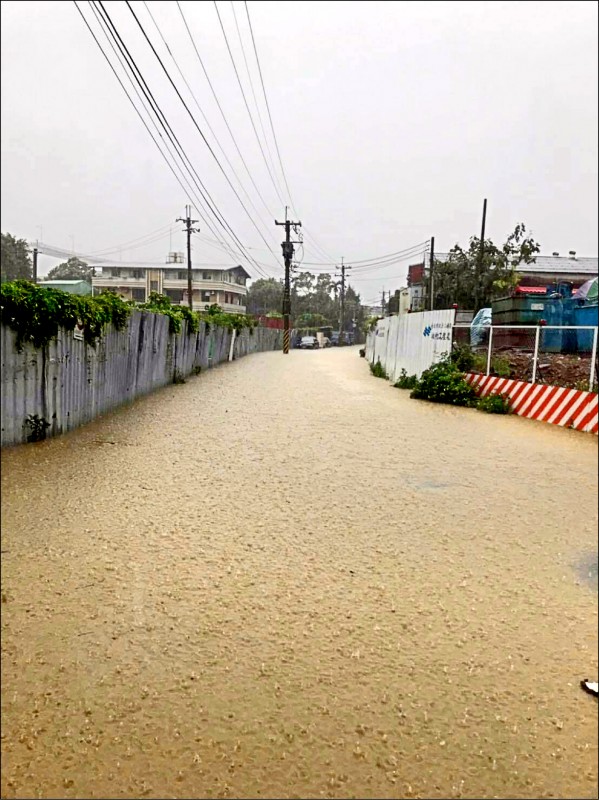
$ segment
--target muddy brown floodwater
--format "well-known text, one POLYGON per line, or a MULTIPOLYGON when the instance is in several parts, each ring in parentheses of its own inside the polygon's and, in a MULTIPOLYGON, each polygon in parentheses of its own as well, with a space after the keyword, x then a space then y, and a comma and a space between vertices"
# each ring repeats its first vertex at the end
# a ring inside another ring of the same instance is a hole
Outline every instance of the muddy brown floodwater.
POLYGON ((544 424, 421 403, 371 376, 355 347, 322 351, 258 354, 165 389, 60 439, 5 451, 2 461, 2 796, 83 798, 294 797, 597 797, 597 701, 579 688, 581 678, 597 679, 597 477, 597 437, 544 424))

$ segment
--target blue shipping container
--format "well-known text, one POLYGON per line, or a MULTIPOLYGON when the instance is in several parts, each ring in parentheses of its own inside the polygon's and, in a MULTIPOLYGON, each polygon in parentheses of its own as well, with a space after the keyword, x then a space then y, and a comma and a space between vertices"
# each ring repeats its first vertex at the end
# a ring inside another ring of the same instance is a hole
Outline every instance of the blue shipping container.
MULTIPOLYGON (((599 307, 597 303, 593 303, 575 308, 573 312, 573 325, 586 325, 599 326, 599 307)), ((593 330, 576 330, 577 338, 578 350, 588 352, 592 351, 593 339, 593 330)))

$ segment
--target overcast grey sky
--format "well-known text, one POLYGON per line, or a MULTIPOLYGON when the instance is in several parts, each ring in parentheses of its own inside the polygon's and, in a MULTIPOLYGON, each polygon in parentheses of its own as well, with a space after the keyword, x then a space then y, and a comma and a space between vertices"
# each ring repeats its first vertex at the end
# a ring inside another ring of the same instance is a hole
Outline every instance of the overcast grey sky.
MULTIPOLYGON (((545 252, 576 250, 579 255, 597 255, 597 6, 596 2, 249 2, 248 6, 281 155, 295 207, 307 235, 304 263, 341 258, 348 264, 410 248, 434 236, 438 252, 479 233, 483 197, 489 198, 487 235, 501 242, 517 222, 525 222, 545 252)), ((184 250, 184 236, 175 224, 171 241, 168 229, 189 201, 152 142, 71 2, 8 2, 2 2, 2 231, 65 248, 87 253, 114 248, 113 260, 163 262, 169 249, 184 250), (164 237, 136 250, 117 246, 156 231, 164 237)), ((104 5, 224 219, 267 274, 279 276, 282 229, 273 225, 285 213, 265 165, 240 92, 213 2, 180 3, 207 71, 267 211, 242 164, 213 97, 175 2, 154 1, 147 4, 218 140, 218 145, 184 84, 143 3, 131 5, 251 215, 246 214, 163 73, 124 1, 104 5), (241 189, 219 146, 225 151, 249 197, 241 189), (252 218, 277 257, 272 255, 248 216, 252 218)), ((403 284, 410 259, 355 276, 352 281, 366 302, 403 284)), ((217 4, 251 109, 253 101, 230 2, 217 4)), ((194 260, 199 263, 245 263, 213 246, 214 233, 201 221, 202 238, 195 241, 194 260)), ((243 3, 236 0, 235 8, 266 130, 268 124, 243 3)), ((79 4, 104 46, 108 46, 87 3, 79 4)), ((44 256, 42 271, 59 262, 44 256)))

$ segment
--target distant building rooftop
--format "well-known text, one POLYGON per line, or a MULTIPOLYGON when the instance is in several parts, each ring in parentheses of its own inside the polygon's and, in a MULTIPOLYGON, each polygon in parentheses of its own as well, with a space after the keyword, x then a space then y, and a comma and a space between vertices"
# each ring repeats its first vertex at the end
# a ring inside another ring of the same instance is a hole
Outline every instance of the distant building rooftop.
POLYGON ((92 291, 92 286, 91 282, 82 279, 80 280, 39 280, 38 285, 45 287, 59 289, 73 294, 82 295, 91 295, 92 291))
MULTIPOLYGON (((561 256, 557 256, 553 255, 549 256, 537 255, 534 261, 529 264, 522 262, 516 266, 516 271, 530 273, 565 274, 569 273, 574 274, 587 274, 591 277, 598 274, 599 264, 599 258, 595 257, 561 256)), ((449 258, 450 253, 435 253, 435 261, 444 262, 449 258)), ((427 259, 426 267, 429 263, 427 259)))
POLYGON ((534 261, 529 264, 521 263, 515 268, 519 271, 547 273, 569 273, 576 274, 583 273, 593 276, 598 274, 599 259, 595 257, 561 256, 547 256, 537 255, 534 261))
POLYGON ((77 280, 39 280, 38 283, 50 286, 68 285, 72 285, 85 284, 90 285, 89 282, 83 279, 77 280))

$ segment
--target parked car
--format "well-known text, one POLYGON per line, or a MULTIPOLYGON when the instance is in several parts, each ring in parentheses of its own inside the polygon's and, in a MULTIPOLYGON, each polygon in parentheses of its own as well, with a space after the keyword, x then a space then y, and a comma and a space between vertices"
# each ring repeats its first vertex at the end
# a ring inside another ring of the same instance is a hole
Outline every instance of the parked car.
POLYGON ((319 345, 317 337, 313 336, 306 336, 301 339, 299 346, 300 349, 318 349, 319 345))
POLYGON ((342 339, 340 332, 337 331, 332 333, 331 342, 333 346, 348 345, 352 345, 354 342, 354 333, 346 331, 342 333, 342 339))

